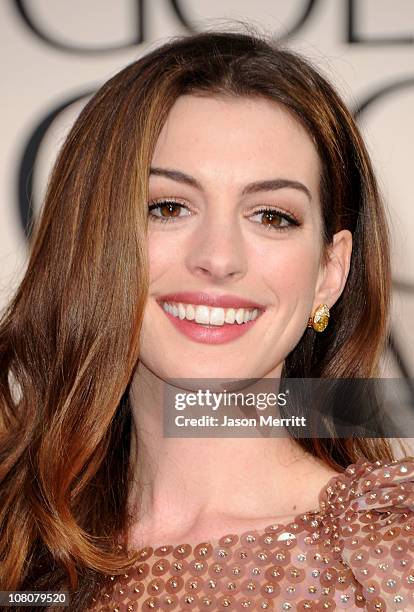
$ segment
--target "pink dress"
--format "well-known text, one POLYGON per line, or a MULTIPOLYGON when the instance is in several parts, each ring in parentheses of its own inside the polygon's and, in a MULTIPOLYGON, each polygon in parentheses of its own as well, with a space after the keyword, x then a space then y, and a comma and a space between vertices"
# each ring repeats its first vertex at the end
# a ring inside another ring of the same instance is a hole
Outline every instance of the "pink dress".
POLYGON ((333 610, 414 611, 414 459, 406 458, 389 464, 360 462, 347 468, 344 473, 331 479, 319 495, 319 509, 299 515, 289 524, 272 524, 261 530, 246 531, 240 534, 227 533, 218 539, 201 542, 193 546, 187 543, 176 546, 166 544, 155 549, 150 546, 140 549, 140 561, 125 574, 107 577, 90 601, 88 610, 111 612, 125 612, 155 610, 208 610, 212 611, 231 610, 329 611, 333 610))

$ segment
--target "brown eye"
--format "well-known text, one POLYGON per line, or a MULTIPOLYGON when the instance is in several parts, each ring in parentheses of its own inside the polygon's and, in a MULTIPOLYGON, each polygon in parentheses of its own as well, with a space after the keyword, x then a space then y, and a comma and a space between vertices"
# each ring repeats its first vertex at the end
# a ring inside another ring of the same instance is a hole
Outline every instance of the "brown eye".
POLYGON ((264 213, 262 213, 263 215, 264 226, 265 225, 281 226, 283 220, 281 216, 277 213, 268 211, 264 213))
POLYGON ((187 215, 180 215, 181 210, 189 210, 182 204, 174 201, 164 200, 157 202, 153 203, 148 207, 149 215, 153 220, 162 222, 169 221, 174 221, 174 220, 187 215), (156 211, 160 214, 153 214, 152 211, 156 211))
POLYGON ((275 209, 271 208, 266 208, 255 212, 251 217, 261 217, 258 223, 266 227, 266 229, 287 230, 295 226, 299 226, 300 224, 296 219, 287 213, 279 211, 275 209))

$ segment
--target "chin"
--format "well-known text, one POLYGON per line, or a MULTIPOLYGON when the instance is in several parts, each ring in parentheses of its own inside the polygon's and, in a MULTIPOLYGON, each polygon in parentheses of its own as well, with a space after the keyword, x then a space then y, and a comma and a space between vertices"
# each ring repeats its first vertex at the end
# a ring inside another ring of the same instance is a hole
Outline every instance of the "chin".
POLYGON ((200 383, 197 388, 200 388, 202 381, 207 379, 209 388, 212 389, 213 380, 224 381, 236 381, 248 379, 255 379, 262 378, 264 373, 254 372, 251 368, 247 371, 241 367, 225 367, 221 366, 205 364, 194 369, 194 365, 184 368, 182 367, 165 370, 169 374, 164 379, 181 379, 199 381, 200 383))

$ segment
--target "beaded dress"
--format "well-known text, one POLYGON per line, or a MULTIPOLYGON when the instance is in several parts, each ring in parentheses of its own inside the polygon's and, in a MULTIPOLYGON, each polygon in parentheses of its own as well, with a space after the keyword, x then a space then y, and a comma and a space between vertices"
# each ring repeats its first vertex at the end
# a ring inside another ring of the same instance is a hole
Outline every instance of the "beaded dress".
POLYGON ((107 577, 90 601, 88 611, 127 612, 158 610, 260 611, 267 610, 294 611, 366 610, 375 611, 414 611, 414 459, 406 458, 390 463, 369 463, 361 461, 348 467, 345 472, 330 479, 319 495, 319 508, 298 516, 288 524, 272 524, 263 529, 246 531, 240 534, 227 533, 218 539, 201 542, 193 546, 187 543, 176 546, 166 545, 155 548, 148 546, 140 549, 140 560, 125 574, 107 577))

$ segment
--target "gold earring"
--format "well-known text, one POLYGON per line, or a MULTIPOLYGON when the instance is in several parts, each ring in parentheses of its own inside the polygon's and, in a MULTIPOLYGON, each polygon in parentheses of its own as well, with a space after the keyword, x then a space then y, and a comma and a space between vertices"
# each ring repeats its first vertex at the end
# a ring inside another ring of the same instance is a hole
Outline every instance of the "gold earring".
POLYGON ((322 304, 318 306, 313 315, 309 318, 307 327, 313 328, 316 332, 323 332, 326 328, 329 322, 330 312, 329 308, 326 304, 322 304))

